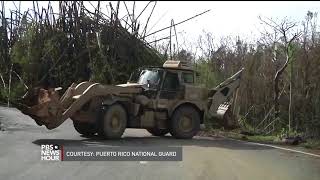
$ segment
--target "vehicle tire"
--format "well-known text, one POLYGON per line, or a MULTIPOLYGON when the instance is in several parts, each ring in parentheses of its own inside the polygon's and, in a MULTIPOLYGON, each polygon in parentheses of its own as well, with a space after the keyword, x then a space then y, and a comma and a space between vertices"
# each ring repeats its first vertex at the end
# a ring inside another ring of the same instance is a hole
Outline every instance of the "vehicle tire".
POLYGON ((76 131, 81 134, 87 136, 93 136, 97 131, 95 124, 91 123, 84 123, 76 121, 73 121, 73 124, 76 131))
POLYGON ((116 139, 121 138, 121 137, 125 130, 127 125, 127 113, 123 106, 118 103, 116 103, 109 106, 103 106, 100 113, 98 117, 99 127, 98 134, 103 137, 107 139, 116 139))
POLYGON ((188 105, 184 105, 175 110, 175 111, 172 116, 170 123, 170 133, 173 137, 181 139, 189 139, 196 135, 197 133, 200 129, 200 115, 198 111, 193 107, 188 105))
POLYGON ((154 136, 165 136, 168 132, 169 134, 169 130, 167 129, 152 128, 151 128, 150 128, 146 130, 154 136))

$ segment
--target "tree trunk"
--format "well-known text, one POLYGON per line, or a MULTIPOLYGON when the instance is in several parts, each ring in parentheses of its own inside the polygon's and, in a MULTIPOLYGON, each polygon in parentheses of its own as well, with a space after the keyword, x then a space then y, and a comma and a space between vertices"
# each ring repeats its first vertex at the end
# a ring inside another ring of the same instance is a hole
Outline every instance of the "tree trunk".
POLYGON ((280 77, 287 66, 289 61, 289 57, 287 52, 286 54, 286 61, 282 67, 277 71, 274 79, 275 84, 274 85, 274 101, 275 113, 274 117, 275 119, 279 118, 280 111, 279 104, 279 94, 280 96, 279 83, 280 77))
POLYGON ((7 105, 9 108, 10 106, 10 101, 11 91, 11 87, 12 73, 13 64, 11 64, 10 72, 9 77, 8 90, 7 105))
POLYGON ((0 72, 0 77, 3 85, 4 91, 6 89, 6 85, 3 77, 1 73, 0 72))
MULTIPOLYGON (((292 81, 292 77, 290 77, 290 85, 289 100, 289 106, 288 119, 288 123, 289 133, 291 130, 292 115, 292 83, 293 85, 292 81)), ((291 74, 292 76, 292 71, 291 74)))

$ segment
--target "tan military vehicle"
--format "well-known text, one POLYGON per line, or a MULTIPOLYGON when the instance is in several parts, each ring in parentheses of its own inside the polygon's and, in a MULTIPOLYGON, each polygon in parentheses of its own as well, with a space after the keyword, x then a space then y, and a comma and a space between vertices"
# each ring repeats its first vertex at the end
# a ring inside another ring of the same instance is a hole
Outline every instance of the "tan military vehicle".
MULTIPOLYGON (((126 128, 139 128, 146 129, 152 134, 156 136, 162 136, 168 133, 177 138, 193 138, 204 124, 204 118, 206 114, 219 117, 219 106, 224 103, 229 101, 231 96, 240 85, 240 80, 241 70, 215 88, 211 89, 196 85, 196 73, 188 63, 181 61, 173 61, 169 60, 164 63, 162 67, 149 67, 141 69, 133 73, 127 83, 114 86, 91 82, 84 82, 77 84, 72 84, 60 98, 59 96, 58 89, 44 89, 38 88, 28 92, 23 98, 25 106, 18 108, 24 113, 30 116, 36 121, 38 125, 44 125, 49 129, 53 129, 59 126, 66 120, 70 118, 73 122, 75 128, 79 133, 87 136, 97 134, 107 138, 120 138, 126 128)), ((220 114, 220 118, 224 116, 220 114)))

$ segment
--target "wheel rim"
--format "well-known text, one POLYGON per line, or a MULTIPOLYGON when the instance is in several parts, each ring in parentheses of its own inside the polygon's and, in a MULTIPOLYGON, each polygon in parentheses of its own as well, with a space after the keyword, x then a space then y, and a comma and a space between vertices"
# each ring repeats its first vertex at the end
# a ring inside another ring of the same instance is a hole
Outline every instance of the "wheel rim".
POLYGON ((184 132, 188 132, 191 131, 193 126, 192 119, 191 117, 185 115, 181 117, 179 125, 181 130, 184 132))
POLYGON ((109 124, 112 129, 112 131, 119 131, 119 130, 121 127, 121 118, 118 111, 117 111, 113 113, 112 114, 110 118, 110 122, 109 124))

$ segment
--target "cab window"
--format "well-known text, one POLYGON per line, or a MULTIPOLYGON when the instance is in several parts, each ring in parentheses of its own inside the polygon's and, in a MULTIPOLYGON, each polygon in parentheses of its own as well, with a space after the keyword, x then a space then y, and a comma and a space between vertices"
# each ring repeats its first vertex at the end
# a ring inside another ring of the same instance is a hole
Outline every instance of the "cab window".
POLYGON ((165 90, 173 91, 178 89, 179 87, 179 80, 178 75, 177 73, 167 72, 166 75, 165 80, 164 80, 162 89, 165 90))
POLYGON ((183 72, 182 75, 182 79, 183 83, 188 83, 193 84, 194 82, 194 77, 193 73, 189 73, 183 72))

